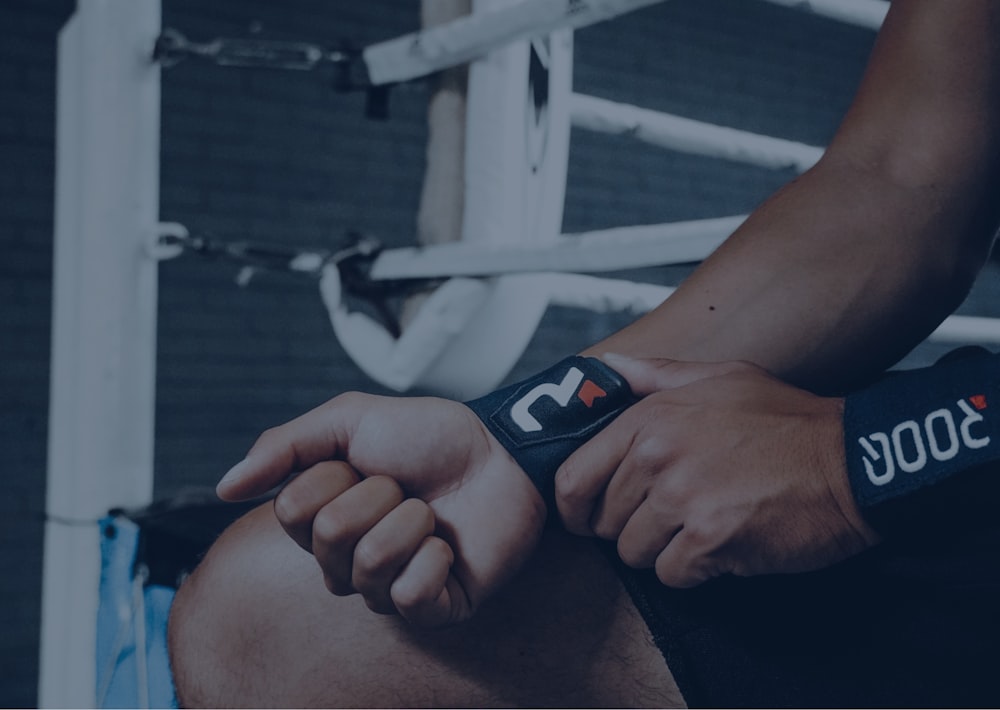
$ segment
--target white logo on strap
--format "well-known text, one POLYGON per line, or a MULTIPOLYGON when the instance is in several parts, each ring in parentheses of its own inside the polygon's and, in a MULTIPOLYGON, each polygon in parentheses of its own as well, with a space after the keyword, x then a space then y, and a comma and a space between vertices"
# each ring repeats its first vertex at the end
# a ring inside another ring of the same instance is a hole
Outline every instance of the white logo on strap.
POLYGON ((543 397, 550 397, 561 407, 566 407, 584 378, 583 372, 576 367, 572 367, 567 373, 560 384, 549 383, 538 385, 532 389, 513 405, 510 412, 512 420, 526 433, 541 431, 543 426, 529 411, 530 406, 543 397))
MULTIPOLYGON (((943 408, 934 410, 924 418, 922 427, 916 420, 906 420, 896 425, 889 434, 876 432, 857 440, 866 453, 862 457, 868 479, 876 486, 886 485, 894 479, 897 469, 906 473, 914 473, 923 469, 931 458, 939 462, 945 462, 957 457, 962 445, 973 450, 985 447, 990 443, 990 436, 974 437, 969 429, 975 424, 985 420, 965 399, 957 400, 957 406, 965 416, 957 426, 951 410, 943 408), (875 462, 883 461, 882 472, 876 472, 875 462)), ((978 409, 985 409, 985 398, 978 396, 971 399, 978 409)))

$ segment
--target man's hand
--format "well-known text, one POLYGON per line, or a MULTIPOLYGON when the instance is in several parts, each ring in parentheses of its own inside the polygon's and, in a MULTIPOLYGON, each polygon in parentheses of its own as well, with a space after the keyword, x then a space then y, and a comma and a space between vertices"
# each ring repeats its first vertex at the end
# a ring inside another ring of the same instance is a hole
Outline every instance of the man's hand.
POLYGON ((331 592, 342 595, 360 592, 374 611, 394 613, 416 623, 434 625, 457 622, 470 617, 483 599, 518 569, 536 545, 544 523, 545 508, 540 495, 510 456, 465 405, 437 398, 391 398, 353 393, 342 395, 288 423, 263 433, 247 455, 219 482, 218 493, 225 500, 240 500, 258 495, 302 472, 288 483, 275 500, 275 514, 292 539, 316 557, 331 592))
POLYGON ((758 367, 745 363, 694 364, 665 360, 633 360, 611 356, 605 360, 625 377, 636 394, 646 396, 571 456, 556 473, 556 503, 569 531, 617 540, 621 559, 632 567, 654 567, 662 583, 685 588, 726 573, 741 575, 805 571, 825 567, 866 549, 879 539, 863 520, 853 500, 847 478, 842 438, 842 400, 818 397, 778 381, 758 367))

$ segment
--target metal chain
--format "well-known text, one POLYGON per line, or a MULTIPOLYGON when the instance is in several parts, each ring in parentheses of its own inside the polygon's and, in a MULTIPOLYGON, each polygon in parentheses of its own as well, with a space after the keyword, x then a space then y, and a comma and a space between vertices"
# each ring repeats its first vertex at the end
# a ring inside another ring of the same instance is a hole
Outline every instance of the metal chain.
POLYGON ((350 232, 351 244, 336 251, 300 249, 270 244, 255 243, 243 240, 231 241, 204 235, 193 235, 183 232, 159 235, 157 247, 169 249, 179 249, 184 252, 191 252, 206 257, 219 258, 257 269, 294 272, 318 276, 327 264, 340 264, 353 259, 367 259, 375 256, 382 249, 381 244, 375 237, 350 232))
POLYGON ((154 50, 153 59, 165 67, 173 66, 188 57, 196 57, 210 61, 222 66, 248 68, 261 68, 302 71, 312 70, 321 64, 326 63, 342 68, 353 63, 359 54, 349 50, 330 50, 308 42, 238 38, 218 38, 205 42, 191 41, 176 29, 166 28, 158 38, 154 50))

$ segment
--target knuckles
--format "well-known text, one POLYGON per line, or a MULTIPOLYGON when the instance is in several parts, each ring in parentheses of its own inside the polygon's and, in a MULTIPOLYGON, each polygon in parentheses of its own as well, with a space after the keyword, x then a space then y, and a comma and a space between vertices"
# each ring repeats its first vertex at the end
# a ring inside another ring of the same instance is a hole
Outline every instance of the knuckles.
POLYGON ((654 432, 645 431, 642 435, 638 436, 629 453, 629 457, 638 469, 649 472, 656 472, 662 465, 671 461, 675 457, 674 445, 668 436, 658 435, 654 432))
POLYGON ((365 587, 372 579, 377 577, 388 561, 384 545, 369 538, 363 538, 354 549, 353 568, 353 577, 354 585, 359 588, 365 587))
POLYGON ((335 548, 354 543, 356 533, 346 519, 342 516, 338 515, 328 507, 324 507, 315 516, 312 526, 312 534, 314 547, 320 546, 325 549, 330 548, 335 548))
MULTIPOLYGON (((391 587, 391 598, 397 609, 405 616, 418 613, 428 604, 434 602, 440 593, 444 579, 439 580, 441 584, 429 585, 425 583, 417 584, 416 577, 405 577, 398 579, 391 587)), ((443 539, 435 537, 427 537, 422 544, 421 554, 444 560, 444 570, 449 569, 454 560, 452 550, 443 539)))
POLYGON ((282 490, 275 498, 273 503, 275 516, 283 527, 296 527, 308 522, 307 515, 303 501, 294 488, 289 486, 282 490))

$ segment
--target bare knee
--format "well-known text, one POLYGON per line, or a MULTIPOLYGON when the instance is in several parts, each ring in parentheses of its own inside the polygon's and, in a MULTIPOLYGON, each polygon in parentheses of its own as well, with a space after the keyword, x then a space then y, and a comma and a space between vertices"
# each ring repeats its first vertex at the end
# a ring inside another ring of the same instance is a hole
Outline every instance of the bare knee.
POLYGON ((586 542, 564 536, 548 536, 529 568, 467 624, 443 630, 423 631, 406 626, 397 618, 371 614, 359 597, 339 598, 328 594, 315 561, 284 535, 269 504, 246 515, 226 532, 179 591, 171 615, 169 639, 177 695, 183 706, 241 707, 380 706, 664 706, 682 703, 660 654, 649 642, 648 632, 606 563, 586 542))
POLYGON ((406 664, 407 631, 399 619, 370 613, 359 597, 335 597, 327 591, 315 560, 286 536, 274 516, 272 504, 264 504, 239 520, 224 533, 189 579, 179 588, 171 613, 168 637, 174 682, 182 707, 360 707, 416 705, 422 691, 394 667, 406 664))
POLYGON ((242 518, 229 528, 211 549, 205 559, 179 589, 171 610, 168 633, 172 670, 179 701, 183 707, 222 707, 267 705, 268 696, 253 697, 256 693, 280 691, 258 687, 262 667, 270 665, 269 652, 280 652, 281 626, 278 612, 286 590, 297 591, 310 571, 308 555, 286 541, 274 519, 270 504, 265 504, 242 518))

